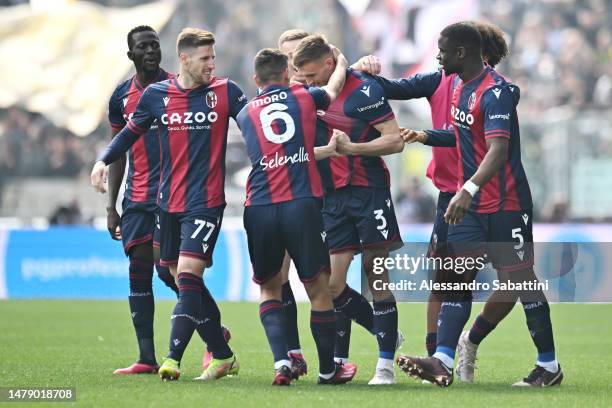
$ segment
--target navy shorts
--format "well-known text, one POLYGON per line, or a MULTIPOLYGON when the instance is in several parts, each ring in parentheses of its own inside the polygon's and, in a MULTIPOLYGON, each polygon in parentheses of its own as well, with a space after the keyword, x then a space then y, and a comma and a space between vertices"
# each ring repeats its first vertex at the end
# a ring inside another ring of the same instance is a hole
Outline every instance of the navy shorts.
POLYGON ((208 266, 212 266, 212 257, 221 227, 225 205, 219 207, 176 213, 170 213, 160 209, 159 214, 160 236, 160 265, 167 266, 177 264, 179 255, 208 261, 208 266))
POLYGON ((532 222, 532 210, 523 210, 521 211, 500 211, 488 214, 476 213, 469 210, 459 224, 449 226, 448 237, 449 252, 452 252, 453 256, 481 256, 485 253, 495 269, 499 271, 508 272, 525 269, 534 265, 532 222))
POLYGON ((309 282, 315 280, 321 272, 329 273, 330 269, 329 253, 326 245, 326 235, 321 214, 321 200, 316 198, 304 198, 275 204, 251 206, 245 208, 243 220, 247 234, 249 254, 253 270, 253 281, 259 284, 265 283, 276 275, 280 271, 286 249, 293 261, 299 277, 302 282, 309 282))
POLYGON ((121 229, 122 241, 126 256, 134 246, 153 241, 159 240, 159 231, 156 227, 156 219, 158 212, 157 204, 153 203, 141 203, 132 201, 124 197, 122 204, 121 229))
POLYGON ((327 238, 328 246, 331 254, 350 251, 359 252, 366 248, 384 247, 391 251, 403 246, 389 188, 360 187, 356 186, 347 186, 327 194, 324 199, 323 212, 323 217, 327 238))
POLYGON ((444 219, 444 215, 452 198, 454 197, 455 193, 444 192, 440 192, 438 198, 435 219, 429 245, 428 256, 443 256, 446 249, 446 244, 449 226, 444 219))

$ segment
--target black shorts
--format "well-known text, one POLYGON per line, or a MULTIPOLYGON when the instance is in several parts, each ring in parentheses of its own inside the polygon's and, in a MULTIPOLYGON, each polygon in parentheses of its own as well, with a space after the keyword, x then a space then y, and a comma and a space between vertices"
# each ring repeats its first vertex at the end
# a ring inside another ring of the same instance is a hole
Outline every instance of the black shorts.
POLYGON ((449 225, 448 236, 448 249, 452 256, 481 256, 486 255, 496 270, 503 272, 508 272, 525 269, 533 266, 534 262, 532 222, 532 211, 527 209, 522 211, 500 211, 488 214, 476 213, 470 210, 457 225, 449 225))
POLYGON ((160 239, 160 265, 167 266, 177 264, 179 255, 208 261, 208 266, 212 266, 212 257, 222 223, 224 206, 219 207, 176 213, 169 213, 163 210, 159 209, 160 239))
POLYGON ((253 281, 259 284, 265 283, 276 275, 280 271, 286 249, 296 267, 299 278, 303 282, 313 281, 322 272, 330 272, 330 263, 321 213, 321 203, 319 199, 313 198, 304 198, 275 204, 251 206, 245 208, 243 220, 247 234, 249 254, 253 270, 253 281))
POLYGON ((380 247, 385 247, 392 251, 403 246, 389 188, 347 186, 327 194, 324 199, 323 218, 327 234, 328 246, 331 254, 349 251, 360 252, 367 248, 380 247))
POLYGON ((443 256, 445 253, 449 226, 444 219, 444 215, 452 198, 453 198, 456 193, 440 192, 438 198, 435 219, 432 232, 429 243, 428 256, 436 256, 438 255, 443 256))
POLYGON ((134 246, 141 244, 159 240, 159 231, 156 227, 156 219, 158 212, 158 206, 154 203, 141 203, 132 201, 124 197, 122 204, 121 228, 122 242, 126 256, 134 246))

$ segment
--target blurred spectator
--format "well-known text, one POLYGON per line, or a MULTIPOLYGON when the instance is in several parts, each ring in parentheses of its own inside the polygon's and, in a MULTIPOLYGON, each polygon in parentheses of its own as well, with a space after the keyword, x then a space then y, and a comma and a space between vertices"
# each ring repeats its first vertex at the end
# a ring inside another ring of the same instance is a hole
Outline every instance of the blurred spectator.
POLYGON ((83 220, 79 204, 77 200, 73 199, 70 203, 63 205, 58 206, 53 212, 49 218, 49 224, 54 226, 63 225, 78 225, 83 224, 83 220))
POLYGON ((396 199, 396 206, 398 221, 400 223, 429 223, 434 221, 436 210, 436 203, 433 197, 425 191, 421 182, 418 177, 411 177, 406 179, 396 199))

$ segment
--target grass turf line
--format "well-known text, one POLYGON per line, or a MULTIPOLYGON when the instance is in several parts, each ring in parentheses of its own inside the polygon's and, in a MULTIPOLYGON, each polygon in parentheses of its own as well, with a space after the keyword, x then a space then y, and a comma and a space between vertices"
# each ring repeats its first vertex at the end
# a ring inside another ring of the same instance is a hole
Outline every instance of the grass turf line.
MULTIPOLYGON (((232 331, 231 344, 241 363, 240 376, 211 383, 196 382, 191 379, 201 373, 202 343, 195 332, 183 359, 181 380, 166 384, 153 375, 117 376, 111 374, 114 369, 132 364, 137 357, 137 346, 130 319, 127 301, 31 301, 12 300, 0 302, 0 387, 72 386, 77 388, 77 403, 50 403, 54 407, 69 405, 94 407, 240 406, 275 407, 374 406, 378 407, 404 405, 415 407, 436 405, 481 407, 526 406, 612 406, 610 383, 612 376, 612 327, 609 323, 612 305, 551 305, 558 356, 566 376, 563 385, 554 389, 512 389, 509 385, 527 375, 535 360, 535 351, 525 325, 520 304, 480 346, 475 385, 455 383, 448 389, 424 385, 408 377, 396 368, 398 385, 372 388, 366 384, 373 374, 377 356, 375 339, 355 323, 353 329, 350 360, 359 364, 356 379, 350 384, 334 387, 323 387, 315 385, 318 366, 315 347, 310 333, 308 305, 299 304, 300 339, 309 365, 309 375, 289 387, 272 387, 273 363, 255 303, 220 303, 223 321, 232 331)), ((420 304, 401 304, 399 308, 400 326, 406 336, 402 353, 422 355, 424 351, 425 306, 420 304)), ((155 325, 157 356, 159 362, 167 351, 171 310, 175 303, 166 301, 156 303, 155 325)), ((481 306, 475 305, 469 325, 481 306)), ((31 403, 38 408, 48 403, 31 403)))

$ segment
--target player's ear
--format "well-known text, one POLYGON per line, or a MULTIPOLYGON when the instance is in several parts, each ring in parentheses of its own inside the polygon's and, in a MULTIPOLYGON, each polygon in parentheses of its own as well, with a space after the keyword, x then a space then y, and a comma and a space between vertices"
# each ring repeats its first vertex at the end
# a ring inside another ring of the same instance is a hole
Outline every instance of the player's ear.
POLYGON ((284 81, 288 81, 290 77, 289 73, 289 69, 287 66, 283 72, 283 73, 282 77, 284 81))
POLYGON ((126 54, 129 60, 134 61, 134 55, 132 51, 128 51, 126 54))
POLYGON ((257 75, 255 73, 252 78, 253 78, 253 80, 257 86, 258 88, 262 88, 262 84, 257 75))
POLYGON ((466 51, 465 47, 459 46, 456 51, 459 58, 464 58, 466 55, 466 51))
POLYGON ((189 57, 188 53, 182 52, 179 55, 179 59, 182 65, 187 64, 189 57))

